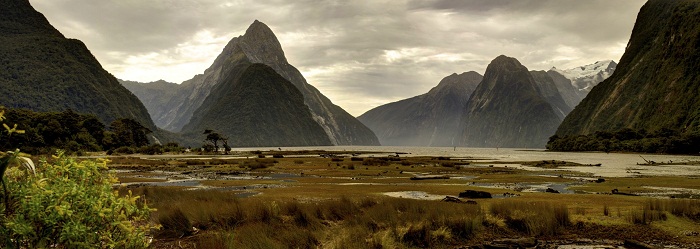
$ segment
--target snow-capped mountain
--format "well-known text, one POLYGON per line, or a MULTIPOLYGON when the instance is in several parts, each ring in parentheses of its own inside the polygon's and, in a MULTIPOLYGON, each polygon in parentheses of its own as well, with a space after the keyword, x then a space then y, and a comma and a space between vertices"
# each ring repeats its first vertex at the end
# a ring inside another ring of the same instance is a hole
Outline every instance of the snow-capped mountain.
POLYGON ((604 80, 611 76, 617 66, 617 63, 611 60, 607 60, 603 61, 599 61, 588 65, 562 70, 554 67, 550 70, 557 72, 570 80, 572 85, 577 89, 585 93, 584 96, 595 86, 604 80))

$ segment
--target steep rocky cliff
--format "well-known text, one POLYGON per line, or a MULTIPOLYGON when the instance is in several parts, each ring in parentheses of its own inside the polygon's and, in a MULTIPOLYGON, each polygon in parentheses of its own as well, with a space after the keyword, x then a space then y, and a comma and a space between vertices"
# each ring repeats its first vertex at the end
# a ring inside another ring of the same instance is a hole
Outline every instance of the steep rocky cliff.
POLYGON ((558 72, 550 69, 547 73, 550 77, 554 83, 563 99, 567 105, 572 110, 584 98, 587 92, 579 90, 573 86, 571 80, 567 78, 558 72))
POLYGON ((508 57, 502 55, 493 60, 488 66, 483 79, 471 96, 466 105, 466 115, 464 123, 461 145, 469 147, 503 147, 526 148, 543 148, 549 137, 553 134, 560 122, 559 118, 552 107, 539 92, 535 80, 526 67, 520 64, 516 59, 508 57))
POLYGON ((563 122, 556 133, 561 136, 592 133, 596 131, 613 131, 623 128, 638 130, 654 131, 664 128, 681 133, 700 132, 700 45, 700 2, 692 0, 650 0, 640 10, 629 42, 625 52, 612 76, 595 87, 588 95, 570 114, 563 122))
POLYGON ((460 74, 453 74, 442 79, 438 85, 425 94, 380 106, 373 109, 357 117, 377 135, 382 145, 419 146, 451 146, 460 144, 457 136, 461 134, 460 125, 465 112, 466 102, 483 77, 477 73, 472 71, 460 74))
POLYGON ((544 71, 532 71, 530 72, 535 81, 537 88, 538 93, 552 106, 555 112, 562 121, 566 115, 571 112, 573 108, 568 105, 567 104, 562 97, 558 88, 548 73, 544 71))
POLYGON ((105 125, 118 118, 132 118, 155 132, 156 128, 147 111, 138 98, 121 85, 111 74, 104 70, 88 49, 81 41, 66 38, 48 22, 45 17, 34 9, 27 0, 0 0, 0 52, 0 105, 12 108, 25 108, 37 111, 60 111, 71 109, 76 112, 95 114, 105 125))

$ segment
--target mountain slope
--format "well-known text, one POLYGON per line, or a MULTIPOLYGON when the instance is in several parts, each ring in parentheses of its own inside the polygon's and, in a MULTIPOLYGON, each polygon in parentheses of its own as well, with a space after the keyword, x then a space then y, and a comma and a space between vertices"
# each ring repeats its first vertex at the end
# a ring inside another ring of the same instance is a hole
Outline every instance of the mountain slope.
POLYGON ((213 129, 229 137, 229 145, 240 147, 283 146, 327 146, 331 144, 322 127, 315 122, 310 112, 303 101, 303 96, 297 88, 278 74, 271 68, 263 64, 255 64, 241 63, 228 70, 226 75, 222 75, 222 83, 218 84, 212 92, 203 103, 201 108, 193 115, 193 121, 186 125, 184 129, 198 134, 207 129, 213 129))
POLYGON ((557 86, 553 80, 547 72, 543 71, 532 71, 530 72, 535 81, 537 88, 538 93, 551 105, 558 117, 563 121, 564 117, 570 113, 573 108, 568 105, 567 104, 562 97, 557 86))
POLYGON ((0 0, 0 63, 0 97, 0 105, 12 108, 25 108, 37 111, 59 111, 71 109, 77 112, 95 114, 103 123, 108 124, 117 118, 133 118, 153 131, 157 130, 147 111, 138 98, 121 85, 114 76, 105 71, 83 43, 74 39, 67 39, 47 21, 45 17, 34 9, 27 0, 0 0))
POLYGON ((459 140, 454 141, 456 136, 461 133, 460 126, 467 100, 483 77, 478 73, 471 71, 459 75, 453 74, 442 79, 438 85, 425 94, 380 106, 372 109, 357 118, 370 128, 378 137, 382 145, 418 146, 452 146, 458 144, 459 140))
POLYGON ((158 122, 159 126, 172 131, 193 132, 182 128, 190 122, 200 122, 193 119, 193 114, 200 108, 209 109, 203 103, 222 80, 223 75, 232 68, 240 64, 253 63, 265 64, 273 69, 280 75, 295 86, 304 95, 304 103, 309 109, 313 118, 324 130, 333 145, 379 145, 378 140, 371 130, 342 109, 334 104, 314 87, 308 84, 299 71, 287 62, 280 44, 273 32, 264 24, 256 20, 246 31, 244 35, 232 39, 226 46, 210 67, 203 73, 181 84, 177 93, 165 104, 168 111, 162 112, 152 118, 158 122))
POLYGON ((587 92, 578 90, 572 84, 570 80, 556 71, 550 70, 546 72, 550 77, 554 83, 558 90, 561 96, 567 105, 572 110, 584 98, 587 92))
POLYGON ((463 128, 462 145, 469 147, 513 147, 517 148, 530 147, 544 147, 547 140, 554 132, 560 120, 550 104, 539 94, 535 80, 528 70, 515 59, 501 55, 495 59, 488 65, 483 79, 474 92, 467 103, 465 120, 463 128))
POLYGON ((612 131, 624 128, 652 131, 664 128, 686 133, 700 130, 700 59, 700 2, 689 0, 666 1, 662 0, 650 0, 641 8, 625 53, 612 76, 594 88, 590 93, 572 112, 563 122, 556 133, 561 136, 592 133, 596 131, 612 131))
MULTIPOLYGON (((170 111, 166 108, 168 103, 177 93, 180 86, 179 84, 172 83, 161 80, 148 83, 143 83, 132 81, 118 80, 121 84, 141 100, 141 101, 152 117, 161 117, 165 112, 170 111)), ((159 125, 159 120, 153 120, 156 125, 159 125)))

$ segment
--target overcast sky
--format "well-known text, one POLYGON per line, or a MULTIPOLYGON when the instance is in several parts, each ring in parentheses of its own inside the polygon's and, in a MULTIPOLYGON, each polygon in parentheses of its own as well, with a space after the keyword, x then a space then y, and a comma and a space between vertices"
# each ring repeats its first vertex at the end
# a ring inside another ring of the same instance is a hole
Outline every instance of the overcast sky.
POLYGON ((629 39, 637 13, 646 0, 369 0, 365 1, 343 0, 125 0, 29 0, 66 37, 82 40, 107 70, 120 79, 148 82, 161 79, 179 83, 203 72, 213 61, 230 39, 243 34, 248 26, 256 19, 265 23, 274 31, 281 43, 289 62, 300 70, 307 80, 335 103, 356 116, 376 106, 425 93, 447 75, 469 71, 483 72, 492 59, 502 54, 514 57, 531 70, 546 70, 552 67, 565 69, 593 63, 599 60, 619 60, 629 39))

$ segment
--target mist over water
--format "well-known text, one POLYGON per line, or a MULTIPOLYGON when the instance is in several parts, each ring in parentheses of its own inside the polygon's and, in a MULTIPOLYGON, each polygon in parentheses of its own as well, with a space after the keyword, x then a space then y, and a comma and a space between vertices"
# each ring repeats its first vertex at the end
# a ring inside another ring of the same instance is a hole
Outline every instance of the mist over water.
POLYGON ((594 176, 609 177, 648 176, 673 175, 700 176, 700 165, 637 165, 646 163, 644 159, 658 163, 680 163, 692 161, 700 162, 700 156, 643 154, 634 154, 591 152, 552 152, 540 149, 492 148, 436 147, 371 146, 328 146, 324 147, 286 147, 280 148, 276 147, 258 148, 234 148, 234 151, 277 150, 293 150, 297 151, 305 150, 346 151, 350 153, 354 151, 364 151, 377 152, 377 154, 365 154, 361 156, 384 156, 388 153, 406 153, 399 156, 442 156, 456 158, 463 158, 474 161, 473 165, 480 165, 479 162, 503 162, 503 164, 494 164, 502 167, 506 166, 529 170, 568 170, 594 174, 594 176), (563 167, 556 169, 546 169, 523 166, 515 162, 530 161, 537 161, 539 160, 553 160, 568 161, 583 164, 601 164, 601 166, 569 167, 563 167))

